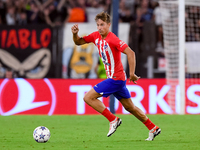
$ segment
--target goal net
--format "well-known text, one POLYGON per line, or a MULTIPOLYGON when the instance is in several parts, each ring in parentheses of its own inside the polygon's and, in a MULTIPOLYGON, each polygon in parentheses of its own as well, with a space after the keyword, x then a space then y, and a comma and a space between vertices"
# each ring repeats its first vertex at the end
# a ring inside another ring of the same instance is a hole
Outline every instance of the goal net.
POLYGON ((175 0, 173 1, 161 1, 159 2, 161 10, 162 16, 163 31, 164 43, 164 49, 166 61, 166 81, 170 88, 166 98, 168 103, 172 109, 173 113, 182 114, 188 113, 193 114, 200 114, 200 52, 200 0, 175 0))

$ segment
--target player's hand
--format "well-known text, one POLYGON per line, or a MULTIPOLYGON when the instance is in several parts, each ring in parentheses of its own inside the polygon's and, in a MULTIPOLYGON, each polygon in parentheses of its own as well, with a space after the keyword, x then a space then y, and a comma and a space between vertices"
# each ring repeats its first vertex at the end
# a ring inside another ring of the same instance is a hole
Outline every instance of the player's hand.
POLYGON ((133 81, 136 85, 138 83, 136 81, 141 78, 137 76, 138 75, 132 74, 130 76, 130 81, 129 82, 133 81))
POLYGON ((71 29, 73 34, 77 34, 79 31, 78 24, 74 24, 76 25, 73 25, 71 29))

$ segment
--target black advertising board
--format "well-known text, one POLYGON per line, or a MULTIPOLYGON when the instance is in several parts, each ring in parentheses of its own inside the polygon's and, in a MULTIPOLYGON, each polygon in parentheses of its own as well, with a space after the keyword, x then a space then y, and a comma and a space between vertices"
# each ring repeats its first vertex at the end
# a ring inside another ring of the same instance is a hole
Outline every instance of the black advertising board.
POLYGON ((2 76, 6 69, 10 69, 15 73, 16 77, 31 78, 40 78, 49 77, 49 78, 53 77, 52 72, 52 38, 52 28, 47 25, 28 25, 26 26, 0 26, 0 62, 1 71, 2 76))

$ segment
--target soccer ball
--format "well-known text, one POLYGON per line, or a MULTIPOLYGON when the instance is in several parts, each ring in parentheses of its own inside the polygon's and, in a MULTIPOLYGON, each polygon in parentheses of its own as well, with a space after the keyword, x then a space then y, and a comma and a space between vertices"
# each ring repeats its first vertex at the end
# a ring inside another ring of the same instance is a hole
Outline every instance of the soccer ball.
POLYGON ((48 141, 50 138, 50 131, 47 127, 43 126, 40 126, 36 128, 35 129, 33 132, 33 138, 34 138, 36 142, 40 143, 44 143, 48 141))

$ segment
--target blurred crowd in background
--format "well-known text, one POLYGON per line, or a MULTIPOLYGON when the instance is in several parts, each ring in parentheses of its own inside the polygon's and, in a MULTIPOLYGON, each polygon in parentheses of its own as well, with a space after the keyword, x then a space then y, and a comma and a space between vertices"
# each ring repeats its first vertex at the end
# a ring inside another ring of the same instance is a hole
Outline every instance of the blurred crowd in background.
MULTIPOLYGON (((45 23, 53 25, 59 25, 66 22, 93 22, 94 20, 93 16, 95 16, 97 12, 105 11, 111 14, 111 6, 112 0, 0 0, 0 24, 14 25, 18 24, 20 25, 24 24, 37 23, 45 23)), ((153 19, 153 16, 155 9, 158 5, 157 0, 120 0, 119 8, 120 22, 132 22, 136 21, 138 23, 146 20, 153 19)))
MULTIPOLYGON (((52 27, 61 25, 68 22, 95 22, 94 18, 96 14, 103 11, 108 12, 110 15, 111 13, 112 0, 0 0, 0 24, 13 25, 39 24, 48 24, 52 26, 52 27)), ((138 25, 138 34, 143 27, 143 22, 147 21, 154 20, 157 26, 161 26, 161 21, 158 0, 120 0, 119 7, 119 22, 127 22, 132 24, 135 23, 138 25)), ((160 33, 158 36, 158 42, 159 40, 158 46, 161 47, 161 35, 160 33)), ((162 31, 162 29, 159 28, 161 34, 162 31)))

